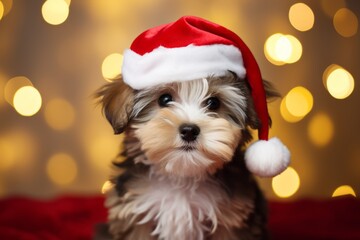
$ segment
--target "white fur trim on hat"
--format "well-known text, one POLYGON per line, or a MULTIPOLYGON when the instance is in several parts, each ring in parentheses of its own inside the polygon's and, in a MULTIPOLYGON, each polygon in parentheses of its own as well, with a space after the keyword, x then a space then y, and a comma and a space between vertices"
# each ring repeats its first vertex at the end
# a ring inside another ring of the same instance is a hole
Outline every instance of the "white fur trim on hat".
POLYGON ((164 83, 170 83, 176 81, 187 81, 212 76, 220 76, 226 74, 229 70, 236 73, 239 78, 245 77, 246 71, 244 66, 241 52, 235 46, 229 45, 217 44, 201 46, 196 46, 192 44, 185 47, 171 48, 166 48, 161 46, 146 54, 140 55, 130 49, 125 50, 122 71, 124 81, 131 87, 138 90, 164 83))
POLYGON ((247 167, 249 171, 261 177, 273 177, 279 174, 285 170, 288 166, 290 162, 290 153, 286 146, 277 138, 274 137, 268 140, 259 140, 251 144, 248 148, 245 153, 245 162, 247 167))

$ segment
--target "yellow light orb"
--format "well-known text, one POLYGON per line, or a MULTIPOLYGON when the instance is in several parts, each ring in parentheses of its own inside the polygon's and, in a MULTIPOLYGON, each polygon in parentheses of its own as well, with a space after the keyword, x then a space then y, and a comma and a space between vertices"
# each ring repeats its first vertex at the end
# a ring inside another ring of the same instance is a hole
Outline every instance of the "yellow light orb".
POLYGON ((298 86, 289 91, 285 98, 285 104, 287 109, 290 114, 296 117, 303 117, 307 115, 311 110, 313 106, 313 98, 311 93, 306 88, 299 86, 298 86))
POLYGON ((101 191, 102 194, 105 194, 114 187, 114 184, 110 181, 106 181, 103 185, 101 191))
POLYGON ((290 41, 291 45, 291 53, 289 57, 287 58, 285 62, 288 63, 288 64, 297 62, 301 57, 302 55, 302 45, 300 41, 295 37, 291 35, 286 35, 287 39, 290 41))
POLYGON ((295 37, 291 35, 285 35, 277 33, 270 36, 266 41, 264 47, 264 53, 269 62, 275 65, 282 65, 286 63, 292 63, 296 62, 301 58, 302 52, 302 46, 299 40, 295 37))
POLYGON ((0 21, 4 15, 4 6, 0 0, 0 21))
POLYGON ((45 108, 44 113, 45 119, 47 124, 52 128, 56 130, 65 130, 69 128, 73 125, 75 118, 75 111, 73 107, 67 100, 59 98, 57 98, 50 101, 49 101, 45 108))
POLYGON ((46 172, 50 180, 56 184, 62 186, 67 185, 73 182, 77 176, 77 165, 74 159, 69 155, 65 153, 59 153, 54 155, 48 160, 48 161, 46 165, 46 172))
POLYGON ((296 3, 290 7, 289 14, 289 18, 290 22, 294 28, 300 31, 307 31, 311 29, 313 27, 314 23, 314 14, 310 7, 307 5, 303 3, 296 3))
POLYGON ((288 36, 282 35, 277 41, 275 45, 275 60, 286 62, 291 56, 293 50, 292 47, 290 40, 286 37, 288 36))
POLYGON ((0 139, 0 172, 5 171, 11 168, 15 163, 17 159, 17 150, 18 152, 17 146, 16 146, 11 142, 6 139, 0 139))
POLYGON ((326 15, 332 18, 337 10, 341 8, 342 8, 346 7, 346 3, 345 0, 320 0, 320 2, 322 9, 326 15))
POLYGON ((13 0, 2 0, 0 1, 3 6, 3 17, 5 16, 9 13, 12 8, 13 4, 13 0))
POLYGON ((50 24, 53 25, 58 25, 64 22, 67 18, 69 14, 69 5, 63 0, 46 0, 43 5, 42 8, 42 15, 45 21, 50 24))
POLYGON ((21 128, 17 127, 16 129, 12 129, 8 132, 2 132, 0 139, 0 174, 12 168, 19 168, 18 164, 22 166, 26 167, 26 164, 33 164, 37 156, 38 148, 36 139, 32 134, 21 128))
POLYGON ((351 186, 347 185, 343 185, 341 186, 340 186, 333 192, 332 197, 335 197, 347 195, 351 195, 355 197, 356 197, 356 196, 355 192, 351 186))
POLYGON ((286 64, 284 62, 279 60, 277 57, 276 51, 275 51, 277 44, 278 40, 283 36, 283 34, 277 33, 272 35, 266 40, 266 41, 264 45, 264 52, 265 56, 269 62, 275 65, 279 65, 278 66, 286 64))
POLYGON ((317 146, 322 147, 326 145, 330 142, 333 137, 334 133, 334 125, 332 121, 328 115, 324 113, 317 113, 310 121, 309 125, 307 130, 309 138, 313 144, 317 146))
POLYGON ((123 60, 123 56, 122 55, 117 53, 113 53, 113 54, 108 55, 104 60, 102 64, 102 74, 105 79, 109 81, 110 81, 113 79, 114 79, 121 74, 121 68, 123 60))
POLYGON ((40 94, 38 90, 35 88, 31 86, 26 86, 21 88, 15 93, 13 102, 15 110, 21 115, 26 116, 32 116, 37 113, 40 109, 42 104, 42 99, 40 94))
POLYGON ((28 86, 33 86, 32 82, 29 79, 24 76, 17 76, 15 77, 10 79, 6 84, 4 88, 4 97, 7 102, 11 105, 13 106, 13 99, 15 94, 21 87, 28 86))
POLYGON ((280 107, 280 111, 281 115, 285 121, 292 123, 298 122, 302 120, 304 118, 300 116, 295 116, 291 114, 288 110, 286 106, 286 98, 284 97, 281 102, 280 107))
POLYGON ((338 10, 334 16, 333 20, 333 24, 335 29, 338 33, 339 34, 344 37, 350 37, 354 36, 357 32, 358 28, 358 20, 356 15, 350 10, 346 8, 343 8, 338 10))
POLYGON ((336 68, 334 68, 334 70, 329 73, 327 78, 326 81, 326 87, 328 91, 331 95, 332 96, 337 99, 344 99, 351 95, 354 89, 355 85, 354 79, 352 75, 346 70, 340 67, 336 68))
POLYGON ((342 67, 336 64, 332 64, 330 65, 324 70, 322 78, 324 87, 327 89, 327 80, 329 76, 333 71, 337 69, 342 68, 342 67))
POLYGON ((98 136, 91 139, 86 139, 88 152, 87 150, 88 155, 89 159, 93 164, 96 168, 104 169, 108 170, 109 168, 110 161, 106 160, 114 158, 117 154, 119 150, 119 142, 113 140, 112 136, 101 135, 103 136, 98 136))
POLYGON ((277 176, 272 179, 272 186, 274 193, 278 196, 282 198, 287 198, 295 194, 298 190, 300 186, 300 179, 297 172, 292 167, 288 167, 284 172, 277 176))
MULTIPOLYGON (((94 0, 88 0, 86 6, 88 8, 90 12, 95 18, 110 22, 119 19, 119 16, 123 16, 128 13, 129 9, 132 9, 136 3, 136 1, 127 2, 123 1, 115 0, 108 0, 104 1, 94 0)), ((142 4, 141 7, 153 1, 141 1, 142 4)))

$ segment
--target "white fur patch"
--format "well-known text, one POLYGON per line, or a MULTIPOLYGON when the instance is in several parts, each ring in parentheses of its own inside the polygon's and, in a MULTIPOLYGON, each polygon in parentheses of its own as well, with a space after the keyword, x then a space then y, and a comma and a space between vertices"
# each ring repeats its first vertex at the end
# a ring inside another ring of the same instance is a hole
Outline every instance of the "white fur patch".
POLYGON ((244 227, 244 221, 253 208, 252 203, 248 202, 243 199, 230 199, 226 193, 219 184, 211 180, 201 181, 195 181, 189 178, 167 178, 163 176, 155 175, 138 179, 132 182, 128 185, 129 191, 120 201, 113 198, 108 198, 107 205, 111 207, 110 212, 110 220, 123 219, 128 224, 146 225, 153 224, 155 227, 150 234, 164 240, 205 239, 208 235, 213 234, 217 231, 221 231, 223 236, 232 236, 232 228, 244 227))

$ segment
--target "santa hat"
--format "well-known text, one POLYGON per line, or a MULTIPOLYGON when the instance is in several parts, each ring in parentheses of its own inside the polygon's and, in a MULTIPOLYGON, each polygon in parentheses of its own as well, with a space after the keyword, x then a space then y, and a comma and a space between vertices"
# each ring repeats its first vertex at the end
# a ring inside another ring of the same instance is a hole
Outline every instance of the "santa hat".
POLYGON ((247 168, 252 172, 262 177, 273 177, 286 169, 290 161, 290 154, 287 148, 276 138, 268 139, 269 125, 269 117, 265 92, 259 67, 252 53, 243 41, 233 32, 219 25, 197 17, 185 16, 175 22, 149 29, 138 36, 133 42, 130 49, 125 50, 122 69, 123 80, 132 88, 139 90, 165 83, 205 78, 209 76, 222 76, 232 70, 238 77, 247 79, 249 85, 256 112, 261 122, 261 126, 258 130, 259 140, 251 144, 245 152, 245 160, 247 168))

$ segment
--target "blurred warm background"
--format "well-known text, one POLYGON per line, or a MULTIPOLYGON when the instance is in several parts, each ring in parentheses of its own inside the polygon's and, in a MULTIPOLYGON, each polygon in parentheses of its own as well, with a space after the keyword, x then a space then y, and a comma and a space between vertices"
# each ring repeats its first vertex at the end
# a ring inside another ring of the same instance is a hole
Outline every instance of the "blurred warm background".
POLYGON ((327 198, 338 195, 347 194, 355 195, 360 193, 360 98, 358 81, 360 77, 360 35, 359 31, 360 1, 352 0, 285 1, 281 0, 134 0, 130 1, 110 0, 36 0, 0 0, 0 197, 18 195, 36 198, 48 198, 71 194, 79 195, 100 194, 110 172, 110 163, 120 149, 121 136, 115 135, 90 96, 96 89, 120 72, 122 53, 139 33, 148 28, 175 20, 183 15, 196 15, 221 24, 237 33, 251 48, 262 70, 264 78, 273 82, 284 98, 270 104, 270 111, 274 122, 271 134, 279 136, 292 152, 292 165, 282 174, 272 179, 259 179, 264 191, 271 199, 327 198))

